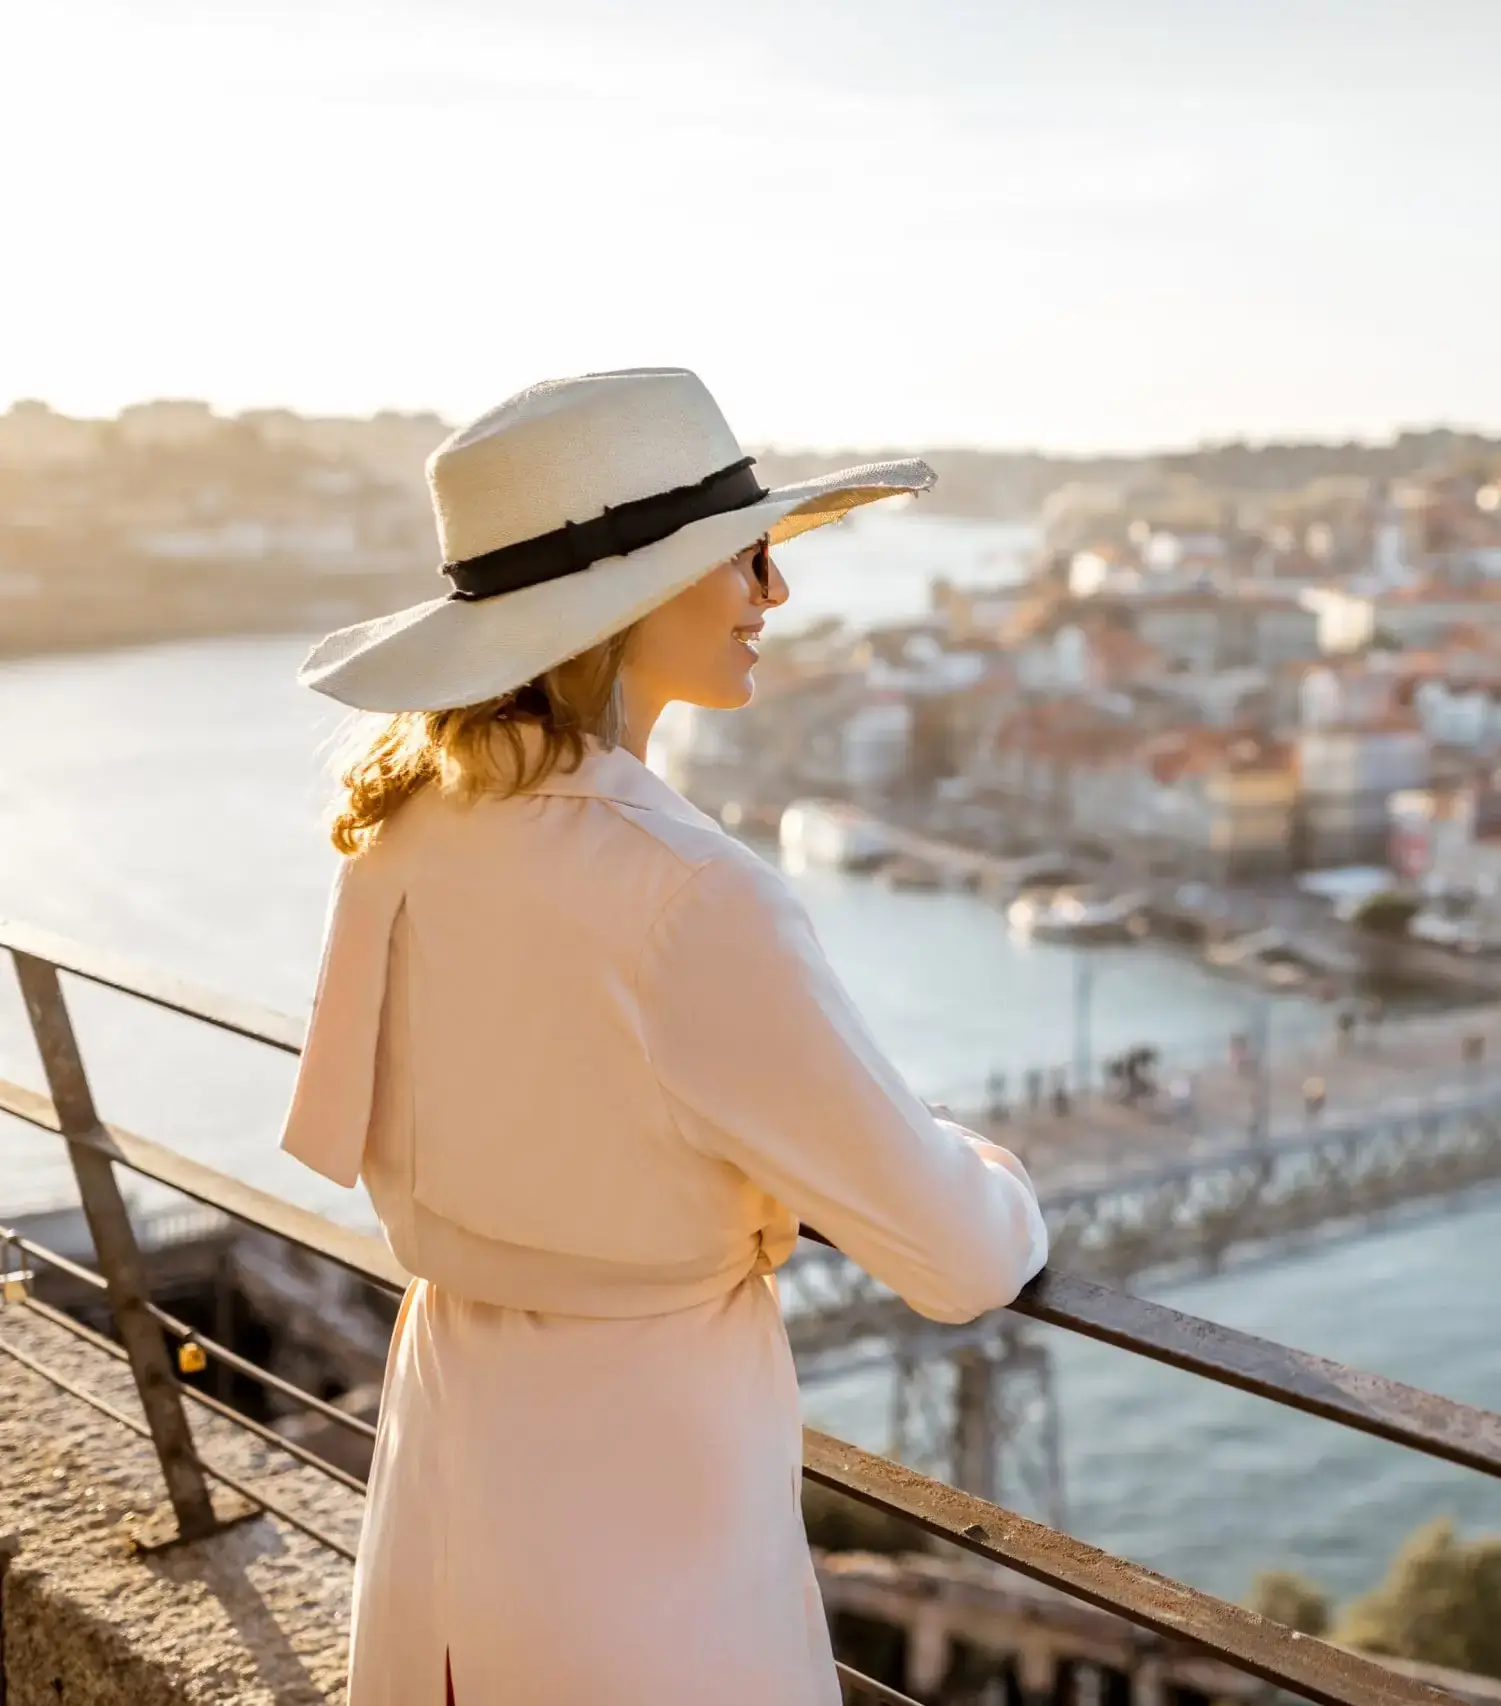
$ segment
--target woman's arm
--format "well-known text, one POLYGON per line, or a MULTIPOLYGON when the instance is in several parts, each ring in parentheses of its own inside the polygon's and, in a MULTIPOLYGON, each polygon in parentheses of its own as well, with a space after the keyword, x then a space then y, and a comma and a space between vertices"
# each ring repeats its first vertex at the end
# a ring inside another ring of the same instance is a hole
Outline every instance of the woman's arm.
POLYGON ((684 1138, 704 1153, 733 1164, 927 1317, 956 1323, 1009 1303, 1046 1261, 1047 1236, 1029 1178, 1011 1153, 929 1113, 878 1048, 817 944, 807 914, 771 867, 741 850, 700 867, 677 891, 655 923, 644 950, 638 984, 647 1044, 668 1106, 684 1138))

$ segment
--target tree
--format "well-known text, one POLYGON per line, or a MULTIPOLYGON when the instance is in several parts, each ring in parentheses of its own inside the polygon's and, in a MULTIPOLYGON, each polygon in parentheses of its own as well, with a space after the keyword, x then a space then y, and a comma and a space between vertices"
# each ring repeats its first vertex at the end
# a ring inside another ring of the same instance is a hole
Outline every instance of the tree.
POLYGON ((1332 1608, 1329 1596, 1315 1583, 1294 1571, 1270 1570, 1259 1573, 1253 1584, 1249 1603, 1251 1609, 1269 1619, 1306 1635, 1320 1637, 1326 1634, 1332 1621, 1332 1608))
POLYGON ((1416 898, 1394 891, 1387 890, 1373 894, 1361 902, 1353 913, 1351 921, 1357 929, 1375 935, 1390 937, 1406 936, 1410 922, 1420 908, 1416 898))
POLYGON ((1501 1536, 1482 1537, 1470 1542, 1457 1540, 1451 1520, 1439 1520, 1414 1532, 1397 1552, 1380 1587, 1348 1605, 1332 1634, 1335 1641, 1367 1651, 1492 1677, 1501 1676, 1501 1536))

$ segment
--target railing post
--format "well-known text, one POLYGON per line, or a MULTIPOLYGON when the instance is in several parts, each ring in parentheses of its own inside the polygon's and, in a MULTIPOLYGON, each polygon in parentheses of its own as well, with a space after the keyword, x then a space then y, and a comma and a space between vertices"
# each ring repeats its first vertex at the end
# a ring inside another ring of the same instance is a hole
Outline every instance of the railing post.
POLYGON ((145 1269, 109 1156, 77 1140, 90 1137, 100 1129, 92 1096, 55 965, 19 951, 12 951, 17 976, 61 1130, 66 1140, 84 1211, 123 1345, 126 1350, 182 1540, 200 1539, 217 1527, 209 1492, 197 1456, 163 1333, 149 1310, 145 1269))

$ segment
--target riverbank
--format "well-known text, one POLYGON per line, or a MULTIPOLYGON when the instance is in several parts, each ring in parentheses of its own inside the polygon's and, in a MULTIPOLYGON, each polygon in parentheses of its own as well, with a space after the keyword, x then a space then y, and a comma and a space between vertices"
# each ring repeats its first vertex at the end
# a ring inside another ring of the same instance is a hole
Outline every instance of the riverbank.
POLYGON ((311 575, 300 566, 261 563, 218 567, 213 575, 102 574, 58 588, 39 585, 32 596, 7 595, 0 584, 0 664, 210 640, 289 637, 343 626, 434 595, 435 589, 424 577, 353 573, 336 577, 311 575))
POLYGON ((1258 888, 1160 877, 1136 864, 1086 851, 1064 837, 1025 841, 1028 853, 995 851, 1016 838, 1001 811, 988 823, 975 821, 965 841, 926 831, 920 812, 861 807, 846 798, 795 801, 787 813, 763 800, 735 801, 722 814, 737 832, 777 847, 795 861, 866 871, 894 890, 970 892, 1001 911, 1019 937, 1085 951, 1148 941, 1189 958, 1206 972, 1272 997, 1298 992, 1327 1005, 1351 996, 1372 998, 1388 1009, 1461 1011, 1501 999, 1501 959, 1475 957, 1408 938, 1362 930, 1339 917, 1332 904, 1291 881, 1258 888))

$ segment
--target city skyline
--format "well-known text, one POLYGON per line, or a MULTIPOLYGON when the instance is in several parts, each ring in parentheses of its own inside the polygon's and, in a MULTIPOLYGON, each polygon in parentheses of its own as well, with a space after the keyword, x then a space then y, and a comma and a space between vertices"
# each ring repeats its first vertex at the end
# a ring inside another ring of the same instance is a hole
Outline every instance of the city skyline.
POLYGON ((1401 5, 1224 5, 1209 18, 1182 0, 979 8, 938 0, 915 31, 891 0, 861 8, 776 1, 709 18, 679 0, 644 0, 627 21, 588 0, 558 0, 544 20, 467 2, 240 6, 85 2, 6 27, 19 48, 0 59, 0 144, 11 161, 11 266, 0 279, 8 346, 0 372, 0 410, 22 396, 95 417, 156 396, 199 396, 226 415, 264 406, 360 417, 385 407, 466 419, 533 379, 588 368, 679 361, 701 372, 745 441, 807 447, 901 443, 1124 454, 1227 440, 1382 440, 1406 428, 1501 429, 1501 344, 1491 335, 1501 244, 1485 211, 1501 152, 1501 119, 1491 98, 1501 27, 1483 0, 1445 0, 1417 16, 1401 5))

